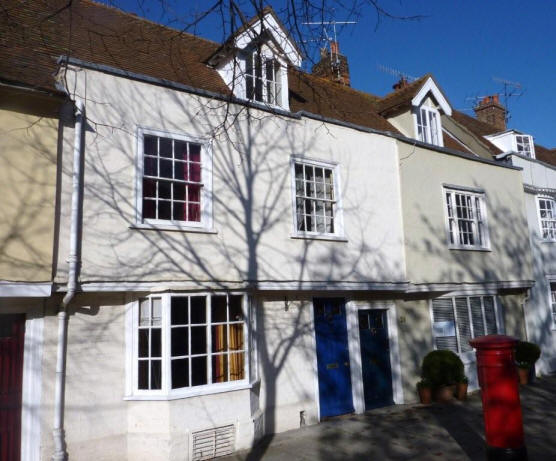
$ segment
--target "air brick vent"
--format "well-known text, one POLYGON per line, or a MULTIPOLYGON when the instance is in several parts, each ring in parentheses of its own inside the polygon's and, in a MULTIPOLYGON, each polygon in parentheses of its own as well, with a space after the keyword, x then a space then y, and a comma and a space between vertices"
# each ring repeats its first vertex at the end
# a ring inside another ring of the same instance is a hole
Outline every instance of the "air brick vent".
POLYGON ((196 432, 192 434, 193 441, 192 445, 193 449, 193 454, 192 458, 194 461, 207 460, 231 454, 234 450, 235 440, 235 429, 234 424, 213 429, 196 432))

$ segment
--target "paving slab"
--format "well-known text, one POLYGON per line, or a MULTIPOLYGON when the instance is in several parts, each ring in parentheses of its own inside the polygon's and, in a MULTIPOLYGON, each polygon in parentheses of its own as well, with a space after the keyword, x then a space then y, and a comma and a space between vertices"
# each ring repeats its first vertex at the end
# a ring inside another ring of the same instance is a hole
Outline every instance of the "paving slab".
MULTIPOLYGON (((450 404, 416 405, 399 405, 372 410, 360 415, 345 415, 327 420, 319 424, 265 437, 253 449, 240 452, 218 459, 222 461, 254 461, 263 459, 269 461, 306 461, 397 460, 428 461, 432 460, 469 461, 485 461, 485 445, 480 392, 475 392, 464 402, 456 401, 450 404)), ((526 444, 530 461, 556 460, 556 374, 537 379, 530 385, 521 387, 521 396, 526 444)))

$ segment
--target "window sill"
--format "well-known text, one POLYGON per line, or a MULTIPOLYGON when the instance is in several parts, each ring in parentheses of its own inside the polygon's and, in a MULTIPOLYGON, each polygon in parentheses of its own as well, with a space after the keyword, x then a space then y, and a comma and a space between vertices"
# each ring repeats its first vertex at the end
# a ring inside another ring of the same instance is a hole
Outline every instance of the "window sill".
POLYGON ((184 232, 198 233, 207 234, 215 234, 219 233, 214 229, 212 228, 185 226, 187 225, 182 226, 178 225, 166 224, 137 223, 136 223, 129 226, 130 229, 139 230, 171 231, 184 232))
POLYGON ((474 247, 458 246, 450 245, 447 247, 451 250, 473 251, 486 252, 492 252, 492 248, 478 247, 474 247))
POLYGON ((348 242, 348 239, 342 236, 336 235, 321 234, 299 233, 290 234, 290 238, 294 239, 317 240, 331 241, 342 242, 348 242))
POLYGON ((151 395, 147 394, 127 395, 123 397, 123 401, 167 401, 183 399, 228 392, 250 389, 257 385, 258 381, 250 383, 231 384, 224 385, 209 389, 208 388, 181 391, 177 391, 170 394, 153 394, 151 395))
POLYGON ((556 244, 556 240, 546 239, 539 239, 540 243, 551 244, 556 244))

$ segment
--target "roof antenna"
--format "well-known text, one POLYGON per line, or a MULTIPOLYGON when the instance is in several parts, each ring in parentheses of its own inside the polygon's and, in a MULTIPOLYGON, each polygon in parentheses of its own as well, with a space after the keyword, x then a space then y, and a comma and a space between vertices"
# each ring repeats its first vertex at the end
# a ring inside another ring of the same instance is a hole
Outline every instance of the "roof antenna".
POLYGON ((394 68, 389 67, 381 64, 377 64, 377 68, 381 71, 388 74, 392 75, 397 78, 401 80, 403 80, 409 83, 410 83, 417 80, 417 77, 411 75, 394 68))
POLYGON ((509 102, 510 98, 514 97, 518 97, 522 96, 525 92, 521 83, 508 80, 493 76, 492 80, 499 83, 503 85, 503 94, 504 106, 506 110, 506 114, 505 121, 507 125, 511 117, 509 109, 509 102))
POLYGON ((340 78, 340 69, 339 50, 337 38, 337 32, 336 25, 353 25, 358 23, 355 21, 337 21, 333 20, 331 21, 309 22, 304 22, 301 24, 312 26, 317 25, 322 26, 324 35, 324 39, 327 43, 329 50, 331 58, 331 65, 333 69, 337 71, 337 77, 340 78), (332 26, 333 38, 329 35, 326 26, 332 26))

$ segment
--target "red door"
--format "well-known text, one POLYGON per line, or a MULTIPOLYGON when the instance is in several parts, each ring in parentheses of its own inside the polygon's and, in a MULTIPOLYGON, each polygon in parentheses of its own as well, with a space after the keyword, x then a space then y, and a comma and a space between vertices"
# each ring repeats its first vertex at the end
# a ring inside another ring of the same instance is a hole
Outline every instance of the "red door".
POLYGON ((0 461, 19 461, 20 457, 21 423, 22 388, 24 332, 25 315, 0 315, 0 461))

